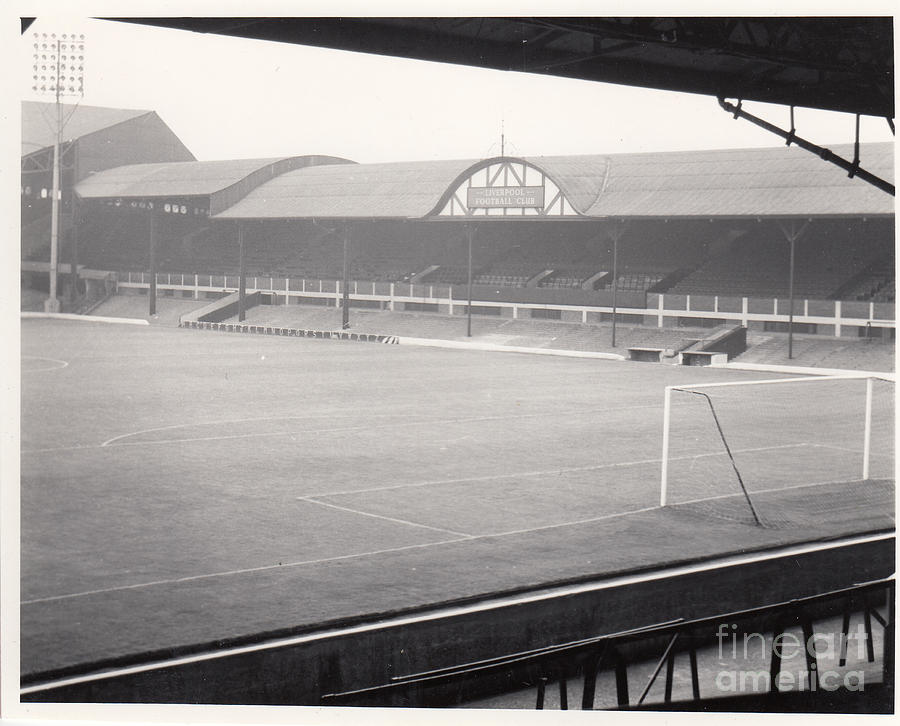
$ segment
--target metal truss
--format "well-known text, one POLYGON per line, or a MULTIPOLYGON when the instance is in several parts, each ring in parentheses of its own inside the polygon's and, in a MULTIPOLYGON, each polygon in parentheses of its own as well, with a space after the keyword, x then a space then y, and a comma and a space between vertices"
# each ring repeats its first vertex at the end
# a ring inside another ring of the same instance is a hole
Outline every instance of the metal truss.
MULTIPOLYGON (((847 171, 850 178, 858 177, 862 180, 895 197, 895 185, 867 171, 860 166, 859 147, 859 116, 857 116, 854 160, 849 161, 835 154, 828 149, 817 145, 796 135, 793 124, 791 130, 785 130, 744 110, 740 101, 735 105, 719 97, 718 101, 723 110, 733 115, 735 119, 742 118, 760 127, 785 139, 787 145, 794 144, 847 171)), ((791 118, 793 123, 793 107, 791 111, 791 118)))
MULTIPOLYGON (((53 165, 53 151, 51 146, 21 157, 21 173, 48 173, 52 171, 53 165)), ((70 170, 74 169, 74 142, 63 143, 61 150, 61 155, 62 161, 61 170, 70 170)))

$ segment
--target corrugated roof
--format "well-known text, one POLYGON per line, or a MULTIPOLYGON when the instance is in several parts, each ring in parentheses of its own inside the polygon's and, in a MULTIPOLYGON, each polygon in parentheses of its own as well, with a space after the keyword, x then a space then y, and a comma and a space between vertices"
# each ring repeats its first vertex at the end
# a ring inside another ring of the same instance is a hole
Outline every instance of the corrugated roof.
POLYGON ((455 179, 478 160, 439 161, 321 166, 303 168, 285 173, 259 186, 236 204, 214 217, 223 219, 238 218, 369 218, 377 217, 420 218, 430 213, 455 179))
MULTIPOLYGON (((603 185, 598 176, 593 176, 596 197, 589 206, 578 208, 589 216, 697 216, 701 217, 736 216, 893 214, 894 198, 863 181, 849 178, 845 171, 796 146, 774 148, 612 155, 608 157, 609 168, 603 185)), ((578 188, 590 186, 592 172, 582 173, 590 166, 598 167, 595 161, 572 165, 571 158, 531 159, 552 175, 556 173, 564 187, 573 174, 578 188)), ((861 166, 880 177, 893 181, 893 143, 862 144, 861 166)), ((832 147, 834 153, 852 160, 852 145, 832 147)))
POLYGON ((583 214, 590 208, 607 182, 613 157, 608 155, 592 155, 585 156, 526 157, 526 161, 541 169, 559 184, 572 206, 583 214))
MULTIPOLYGON (((525 160, 543 170, 560 185, 575 209, 589 217, 686 217, 893 214, 894 198, 858 179, 849 179, 844 171, 799 148, 782 146, 774 148, 554 157, 529 157, 525 160)), ((287 173, 261 185, 236 204, 215 217, 220 218, 384 217, 420 218, 432 212, 453 181, 480 161, 460 160, 303 168, 287 173)), ((893 143, 862 144, 862 167, 886 179, 893 180, 893 143)), ((833 147, 834 153, 852 159, 852 146, 833 147)))
MULTIPOLYGON (((93 106, 63 104, 63 116, 65 123, 63 131, 63 141, 68 142, 137 117, 143 116, 153 112, 146 110, 121 109, 93 106)), ((23 156, 53 145, 55 140, 56 118, 55 103, 27 101, 21 103, 22 115, 22 133, 21 152, 23 156)))
MULTIPOLYGON (((822 215, 893 215, 894 198, 799 148, 778 147, 774 148, 556 157, 529 157, 525 159, 556 181, 579 213, 591 217, 696 217, 822 215)), ((292 169, 263 182, 215 219, 313 218, 423 218, 433 211, 455 181, 483 162, 477 159, 370 164, 332 163, 292 169)), ((133 165, 104 171, 87 178, 76 187, 84 198, 185 196, 210 194, 225 188, 278 159, 251 159, 202 162, 181 162, 133 165)), ((893 143, 862 144, 861 159, 864 168, 886 179, 893 180, 893 143)), ((852 159, 852 147, 835 147, 833 152, 852 159)))
POLYGON ((254 159, 154 163, 123 166, 93 174, 76 185, 76 192, 83 198, 190 196, 211 194, 234 184, 257 170, 282 160, 282 158, 254 159))

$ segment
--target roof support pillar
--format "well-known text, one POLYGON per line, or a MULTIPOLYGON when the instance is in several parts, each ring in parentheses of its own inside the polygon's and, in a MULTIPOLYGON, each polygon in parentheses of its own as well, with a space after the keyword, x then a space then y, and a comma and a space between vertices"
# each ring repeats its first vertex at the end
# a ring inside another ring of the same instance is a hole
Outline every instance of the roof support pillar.
POLYGON ((245 300, 246 294, 246 276, 245 253, 245 228, 243 222, 237 221, 237 236, 239 251, 239 275, 238 322, 244 322, 246 314, 246 304, 245 300))
POLYGON ((467 240, 467 337, 471 337, 472 332, 472 253, 473 241, 477 228, 472 222, 464 222, 464 229, 467 240))
POLYGON ((349 316, 349 307, 350 299, 349 295, 350 279, 350 255, 351 225, 345 222, 342 226, 343 248, 342 292, 342 329, 347 329, 350 327, 349 316))
POLYGON ((624 220, 613 221, 611 225, 607 227, 606 231, 613 243, 613 268, 612 272, 613 278, 612 323, 611 346, 616 348, 617 316, 618 265, 618 244, 620 239, 626 230, 627 224, 624 220))
POLYGON ((789 269, 789 314, 788 337, 788 359, 793 359, 793 332, 794 298, 795 260, 795 251, 796 243, 805 232, 809 224, 809 220, 805 220, 799 226, 797 220, 793 219, 786 223, 779 222, 779 226, 790 246, 789 269))
POLYGON ((158 232, 157 228, 158 224, 157 215, 154 208, 150 208, 148 212, 149 218, 149 257, 150 277, 149 300, 149 314, 151 317, 156 315, 157 282, 157 242, 158 232))

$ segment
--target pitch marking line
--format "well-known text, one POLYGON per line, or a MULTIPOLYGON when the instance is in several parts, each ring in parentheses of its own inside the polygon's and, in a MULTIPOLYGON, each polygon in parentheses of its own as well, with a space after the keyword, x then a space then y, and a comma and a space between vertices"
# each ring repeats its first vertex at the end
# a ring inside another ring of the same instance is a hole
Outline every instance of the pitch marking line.
MULTIPOLYGON (((420 426, 429 423, 442 425, 447 424, 470 423, 524 419, 539 417, 582 415, 586 413, 606 413, 659 407, 655 403, 646 405, 582 410, 569 410, 557 412, 540 412, 499 416, 474 416, 451 419, 430 419, 411 421, 402 421, 386 425, 396 427, 420 426)), ((117 445, 135 445, 214 440, 220 439, 249 438, 263 436, 282 436, 286 435, 346 432, 371 429, 367 424, 358 426, 285 432, 267 432, 227 435, 216 437, 204 437, 138 442, 127 442, 117 445)), ((172 426, 127 433, 105 441, 99 446, 104 447, 112 443, 128 437, 155 431, 177 428, 183 425, 172 426)), ((284 419, 279 417, 266 419, 247 419, 247 421, 288 420, 301 417, 288 417, 284 419)), ((199 424, 186 424, 182 426, 216 425, 217 422, 199 424)), ((223 423, 236 423, 240 421, 224 421, 223 423)))
MULTIPOLYGON (((530 529, 511 530, 506 532, 477 535, 464 535, 451 539, 439 541, 316 559, 204 574, 148 582, 45 597, 21 601, 21 606, 101 594, 138 589, 155 586, 176 584, 199 580, 255 573, 274 569, 314 565, 357 558, 362 558, 416 549, 423 549, 437 546, 526 533, 617 518, 658 509, 658 505, 593 518, 542 526, 530 529)), ((416 526, 425 527, 411 522, 405 522, 416 526)), ((367 514, 351 510, 345 510, 360 514, 367 514)), ((380 515, 368 515, 381 518, 380 515)))
MULTIPOLYGON (((273 569, 313 565, 356 558, 361 558, 415 549, 423 549, 436 546, 514 535, 612 519, 659 509, 659 505, 569 522, 557 523, 528 529, 512 530, 505 532, 476 535, 462 535, 456 538, 440 541, 317 559, 212 573, 105 588, 88 591, 25 600, 20 603, 26 605, 143 588, 154 586, 176 584, 191 581, 254 573, 273 569)), ((359 514, 368 513, 336 507, 359 514)), ((410 522, 405 522, 414 526, 427 527, 410 522)), ((368 515, 386 519, 391 519, 378 515, 368 515)), ((390 520, 398 523, 404 520, 390 520)))
POLYGON ((317 500, 310 497, 297 497, 297 500, 306 502, 358 515, 370 517, 392 522, 431 530, 464 538, 473 538, 473 535, 442 528, 427 525, 403 519, 395 518, 346 507, 330 503, 317 500))
MULTIPOLYGON (((531 478, 556 474, 563 474, 662 463, 660 458, 648 459, 573 467, 510 473, 406 483, 359 489, 330 492, 318 492, 306 496, 313 497, 325 497, 429 486, 470 482, 474 483, 499 480, 511 478, 531 478)), ((808 446, 807 442, 767 447, 750 448, 737 450, 733 453, 750 453, 808 446)), ((669 461, 678 461, 719 456, 726 456, 725 452, 714 452, 710 453, 670 457, 669 461)))
MULTIPOLYGON (((276 416, 233 419, 227 419, 216 421, 207 421, 192 423, 182 423, 145 429, 131 432, 116 436, 101 443, 99 447, 106 447, 121 439, 148 433, 184 428, 206 426, 213 426, 243 423, 279 421, 311 421, 350 416, 359 416, 358 412, 345 411, 336 413, 330 412, 309 416, 276 416)), ((366 413, 366 418, 379 417, 401 417, 405 414, 399 413, 386 414, 382 413, 366 413)), ((140 443, 156 443, 174 441, 170 439, 151 442, 137 442, 140 443)))
POLYGON ((83 445, 76 445, 61 447, 53 447, 34 449, 23 450, 20 452, 22 455, 31 454, 49 453, 56 452, 74 451, 95 449, 100 448, 95 444, 85 444, 83 445))
MULTIPOLYGON (((68 447, 52 447, 22 451, 21 454, 43 453, 94 448, 106 448, 112 446, 136 446, 208 441, 274 436, 292 436, 300 434, 338 433, 372 429, 371 426, 340 427, 328 429, 314 429, 297 431, 245 433, 241 434, 129 442, 121 440, 137 435, 181 428, 254 422, 327 419, 331 414, 324 414, 311 417, 302 417, 298 416, 233 419, 218 421, 178 424, 135 431, 119 435, 105 441, 98 445, 88 445, 68 447)), ((657 404, 607 408, 567 410, 555 412, 540 412, 502 416, 493 416, 463 417, 452 419, 437 418, 411 421, 402 421, 381 426, 406 427, 433 424, 439 425, 496 421, 605 413, 626 412, 644 409, 659 409, 657 404)), ((365 414, 370 418, 376 416, 401 418, 404 414, 365 414)))
POLYGON ((647 507, 594 517, 546 525, 530 528, 520 529, 474 536, 473 539, 488 539, 529 533, 590 523, 643 513, 660 509, 658 505, 647 507))
MULTIPOLYGON (((813 447, 830 449, 836 451, 842 451, 857 454, 861 456, 864 453, 858 449, 840 446, 833 444, 825 444, 809 443, 808 445, 813 447)), ((893 458, 893 453, 875 452, 870 452, 870 457, 889 458, 893 458)))
POLYGON ((247 653, 256 653, 344 636, 486 612, 590 592, 597 592, 635 584, 647 583, 747 564, 759 563, 852 546, 895 539, 893 535, 878 534, 844 538, 831 542, 787 546, 763 552, 722 557, 700 563, 611 578, 598 582, 591 582, 554 588, 535 593, 496 597, 486 601, 444 608, 436 612, 399 616, 390 620, 332 629, 327 631, 300 635, 215 651, 71 677, 20 688, 22 695, 75 685, 220 659, 247 653))
POLYGON ((269 565, 174 578, 92 590, 74 593, 51 596, 21 601, 21 605, 28 605, 107 593, 139 589, 161 585, 168 585, 215 578, 255 573, 270 570, 321 564, 329 562, 346 560, 361 557, 373 556, 423 548, 439 545, 465 541, 469 538, 464 537, 435 542, 418 544, 350 554, 271 565, 269 565))
POLYGON ((53 370, 58 370, 69 366, 69 362, 63 360, 47 357, 23 355, 22 360, 48 361, 54 364, 47 367, 37 368, 22 368, 23 373, 32 372, 39 372, 53 370))
MULTIPOLYGON (((748 492, 752 495, 763 494, 807 488, 843 484, 854 484, 868 481, 864 479, 849 480, 842 479, 793 485, 754 490, 748 492)), ((740 493, 727 494, 705 497, 673 503, 668 506, 678 506, 718 500, 730 498, 742 498, 744 495, 740 493)))
MULTIPOLYGON (((29 605, 121 591, 133 590, 162 585, 169 585, 201 580, 260 572, 283 568, 292 568, 381 555, 458 543, 510 536, 607 520, 663 509, 656 505, 617 513, 602 515, 596 517, 529 528, 479 535, 467 535, 445 540, 315 559, 202 574, 92 590, 30 599, 21 601, 21 605, 29 605)), ((763 490, 757 490, 754 494, 774 492, 790 489, 834 485, 842 481, 829 481, 763 490)), ((743 495, 730 494, 682 502, 678 504, 688 504, 743 495)))

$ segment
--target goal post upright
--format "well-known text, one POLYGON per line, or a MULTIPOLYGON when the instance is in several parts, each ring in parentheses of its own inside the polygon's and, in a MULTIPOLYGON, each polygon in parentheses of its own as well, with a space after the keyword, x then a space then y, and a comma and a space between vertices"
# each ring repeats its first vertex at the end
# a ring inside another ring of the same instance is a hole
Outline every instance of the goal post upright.
POLYGON ((672 386, 666 386, 664 398, 664 420, 662 444, 661 482, 660 493, 660 507, 665 507, 667 503, 668 455, 669 447, 669 442, 671 403, 672 386))
MULTIPOLYGON (((863 455, 861 478, 866 481, 870 476, 874 395, 874 381, 878 379, 895 384, 896 376, 890 373, 873 372, 861 373, 849 372, 845 374, 801 375, 785 378, 708 382, 693 384, 667 385, 664 390, 664 398, 661 469, 659 506, 664 507, 668 505, 670 497, 669 488, 669 458, 671 442, 672 397, 673 391, 693 392, 697 389, 707 389, 728 388, 769 384, 800 384, 812 382, 865 380, 866 385, 865 396, 863 455)), ((751 510, 754 506, 749 500, 749 494, 745 491, 751 510)), ((726 449, 729 445, 723 439, 726 449)), ((721 430, 720 435, 725 436, 721 430)))
POLYGON ((863 466, 862 477, 865 481, 869 478, 870 464, 871 432, 873 393, 873 377, 867 377, 866 382, 866 393, 863 452, 863 466))

